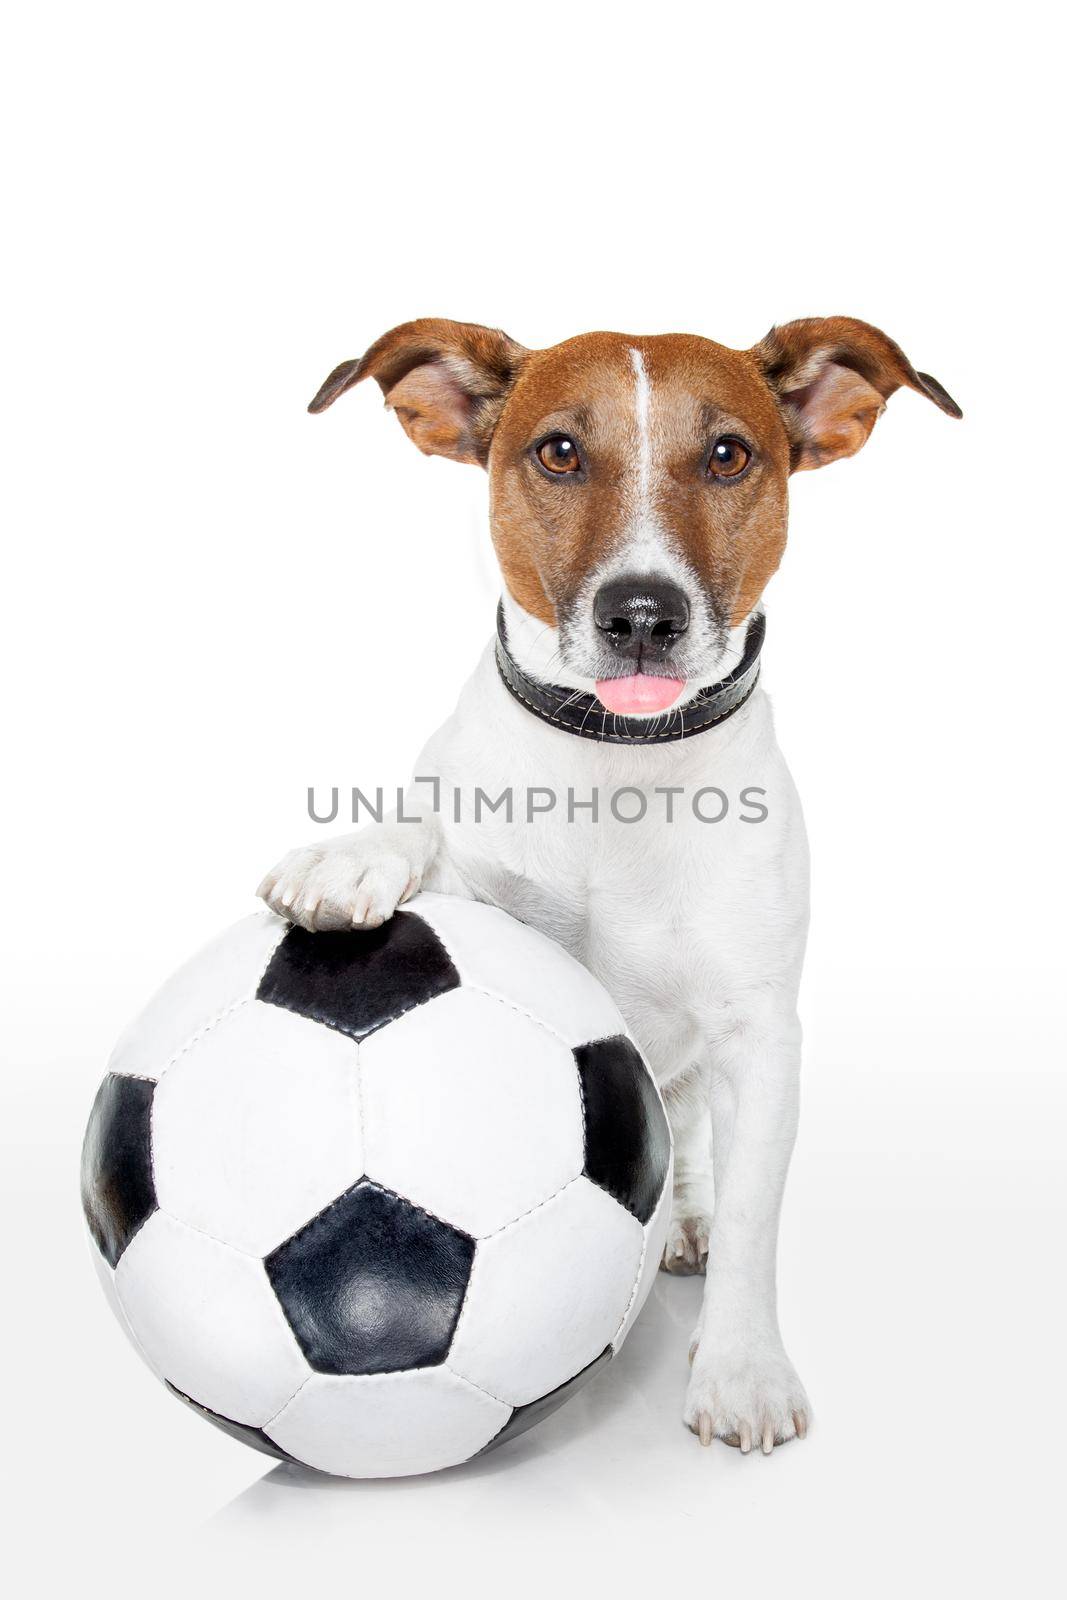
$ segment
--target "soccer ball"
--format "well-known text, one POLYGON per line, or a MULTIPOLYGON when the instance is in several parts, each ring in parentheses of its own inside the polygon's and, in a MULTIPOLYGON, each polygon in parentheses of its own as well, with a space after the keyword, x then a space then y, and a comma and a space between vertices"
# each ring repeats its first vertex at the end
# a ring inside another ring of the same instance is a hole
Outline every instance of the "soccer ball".
POLYGON ((172 977, 118 1044, 90 1115, 82 1159, 83 1204, 104 1289, 137 1348, 170 1390, 222 1429, 279 1458, 352 1477, 413 1474, 455 1465, 518 1434, 552 1412, 618 1351, 649 1292, 662 1250, 671 1196, 671 1136, 656 1086, 611 999, 585 969, 551 941, 491 906, 426 893, 374 932, 308 933, 264 913, 237 924, 172 977))

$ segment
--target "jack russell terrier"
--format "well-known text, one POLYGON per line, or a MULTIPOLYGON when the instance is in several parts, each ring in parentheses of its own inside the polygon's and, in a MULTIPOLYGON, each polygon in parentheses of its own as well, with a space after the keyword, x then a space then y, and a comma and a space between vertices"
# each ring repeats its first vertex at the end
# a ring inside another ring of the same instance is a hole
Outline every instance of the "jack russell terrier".
POLYGON ((786 546, 788 476, 858 452, 894 391, 905 385, 957 418, 959 406, 881 331, 849 317, 792 321, 743 352, 695 336, 587 334, 543 350, 527 350, 498 330, 429 318, 398 326, 330 374, 308 409, 318 414, 365 377, 373 377, 418 449, 488 469, 492 536, 504 580, 497 632, 449 719, 427 744, 416 769, 454 799, 523 788, 570 799, 518 810, 430 803, 416 780, 399 819, 287 855, 258 889, 272 910, 310 930, 377 927, 421 887, 491 902, 543 931, 581 960, 612 994, 661 1085, 675 1140, 676 1177, 664 1269, 707 1276, 683 1418, 705 1446, 716 1436, 746 1452, 805 1435, 810 1405, 779 1334, 775 1281, 778 1216, 797 1123, 801 1032, 796 1007, 808 917, 808 853, 799 801, 775 739, 770 704, 757 683, 764 624, 760 598, 786 546), (724 802, 745 790, 755 813, 712 826, 724 802))

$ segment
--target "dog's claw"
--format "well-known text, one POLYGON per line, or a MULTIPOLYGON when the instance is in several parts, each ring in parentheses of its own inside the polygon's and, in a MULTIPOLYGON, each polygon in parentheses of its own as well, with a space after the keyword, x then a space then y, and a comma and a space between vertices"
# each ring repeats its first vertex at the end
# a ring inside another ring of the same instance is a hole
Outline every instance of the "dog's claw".
POLYGON ((687 1190, 676 1190, 661 1263, 662 1269, 669 1273, 683 1275, 705 1272, 708 1255, 712 1202, 710 1197, 694 1195, 687 1190))
POLYGON ((276 914, 311 931, 339 931, 350 928, 379 928, 400 902, 418 892, 421 880, 407 853, 407 843, 384 826, 379 833, 373 830, 320 847, 310 846, 290 852, 261 882, 258 892, 276 914))
POLYGON ((715 1419, 716 1437, 747 1455, 753 1453, 772 1454, 776 1445, 794 1437, 803 1437, 808 1425, 809 1413, 806 1395, 783 1349, 766 1355, 758 1362, 748 1355, 740 1338, 723 1339, 722 1330, 708 1325, 706 1312, 692 1333, 692 1344, 699 1347, 692 1362, 683 1417, 695 1432, 701 1415, 707 1413, 715 1419))
POLYGON ((714 1436, 713 1421, 709 1413, 701 1413, 698 1428, 699 1439, 702 1446, 710 1446, 714 1436))

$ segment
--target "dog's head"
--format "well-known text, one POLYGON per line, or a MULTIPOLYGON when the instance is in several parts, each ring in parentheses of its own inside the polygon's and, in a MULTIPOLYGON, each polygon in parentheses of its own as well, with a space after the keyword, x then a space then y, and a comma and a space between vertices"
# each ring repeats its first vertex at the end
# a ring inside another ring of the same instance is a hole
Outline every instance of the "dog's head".
POLYGON ((485 466, 490 476, 492 535, 509 595, 544 631, 558 631, 553 644, 560 680, 595 688, 609 710, 631 714, 660 712, 723 674, 740 654, 739 635, 780 561, 786 540, 788 475, 854 454, 866 441, 892 392, 906 385, 957 418, 960 409, 936 380, 916 371, 893 340, 854 318, 803 319, 774 329, 751 350, 735 351, 698 336, 585 334, 544 350, 527 350, 497 330, 438 319, 412 321, 385 334, 358 360, 344 362, 327 378, 308 409, 319 413, 362 378, 373 376, 410 437, 422 451, 485 466))

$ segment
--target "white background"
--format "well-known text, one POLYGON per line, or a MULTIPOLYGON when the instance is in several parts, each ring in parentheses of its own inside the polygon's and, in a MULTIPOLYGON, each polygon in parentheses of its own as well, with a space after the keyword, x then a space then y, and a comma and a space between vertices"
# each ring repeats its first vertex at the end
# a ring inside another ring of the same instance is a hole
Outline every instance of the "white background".
POLYGON ((4 1439, 16 1588, 121 1595, 169 1590, 391 1594, 621 1585, 827 1596, 1047 1590, 1057 1569, 1063 1394, 1062 786, 1062 345, 1054 146, 1062 91, 1037 5, 381 7, 95 4, 26 6, 5 25, 4 637, 3 1018, 4 1439), (317 420, 303 410, 327 370, 397 322, 425 314, 488 322, 535 346, 589 329, 691 331, 747 346, 775 320, 834 312, 879 323, 964 406, 963 424, 901 393, 860 457, 795 482, 789 551, 770 592, 766 680, 808 817, 815 860, 803 1119, 781 1237, 782 1325, 816 1409, 812 1436, 764 1461, 697 1446, 678 1421, 697 1285, 663 1282, 617 1367, 556 1419, 480 1468, 410 1484, 308 1487, 203 1426, 154 1385, 112 1324, 84 1254, 76 1186, 80 1131, 110 1044, 127 1017, 182 957, 239 913, 271 860, 308 836, 307 785, 394 784, 452 701, 491 627, 495 590, 480 471, 418 456, 369 385, 317 420))

